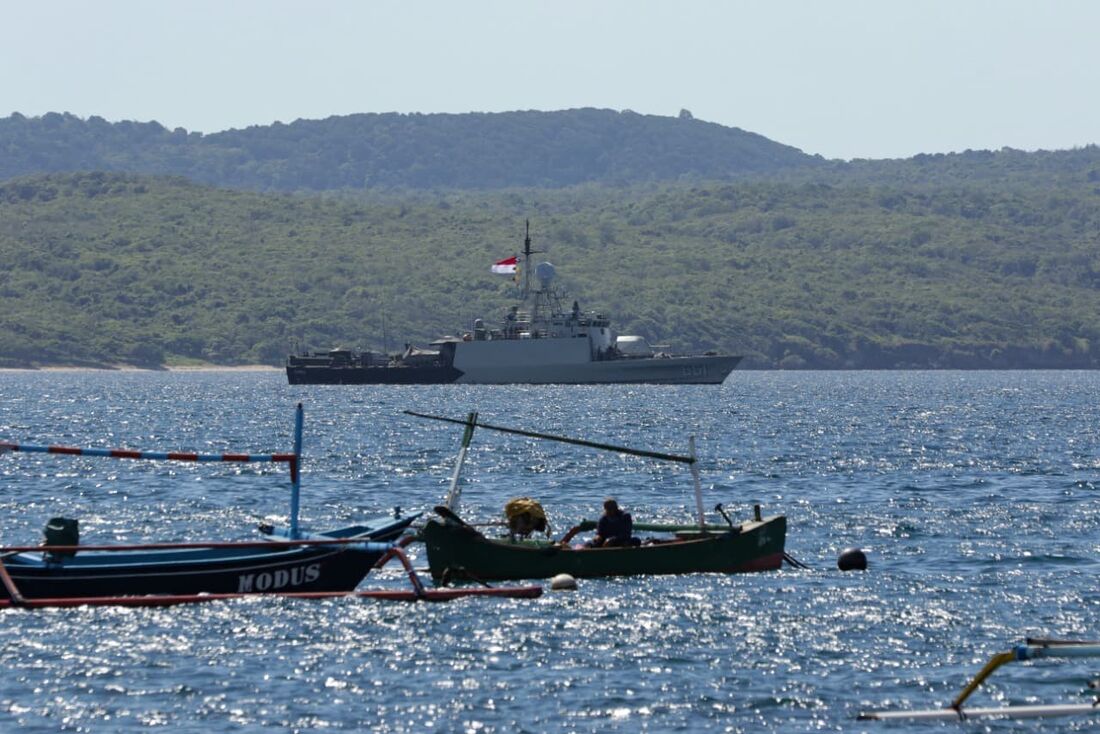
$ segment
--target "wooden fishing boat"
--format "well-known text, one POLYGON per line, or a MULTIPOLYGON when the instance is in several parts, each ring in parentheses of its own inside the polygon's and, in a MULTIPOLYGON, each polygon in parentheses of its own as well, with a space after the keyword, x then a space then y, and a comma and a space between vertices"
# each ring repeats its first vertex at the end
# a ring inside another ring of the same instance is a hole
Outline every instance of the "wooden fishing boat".
POLYGON ((964 707, 965 700, 996 670, 1007 663, 1043 659, 1066 659, 1100 657, 1100 642, 1044 639, 1029 639, 1024 644, 1018 645, 1007 651, 995 654, 952 702, 949 708, 920 710, 874 711, 861 713, 858 718, 862 720, 959 721, 987 718, 1010 719, 1039 718, 1073 715, 1100 716, 1100 699, 1093 695, 1092 700, 1085 703, 1016 705, 996 707, 964 707))
POLYGON ((7 574, 24 598, 52 598, 159 594, 235 593, 293 591, 349 591, 355 588, 390 548, 390 543, 408 527, 415 515, 378 523, 375 527, 363 526, 314 535, 304 545, 273 541, 251 543, 195 544, 202 547, 184 547, 189 544, 123 546, 80 546, 77 555, 66 558, 57 551, 17 550, 2 560, 7 574), (356 542, 332 545, 324 542, 339 537, 353 538, 356 542))
POLYGON ((727 525, 707 524, 704 514, 693 438, 688 456, 642 450, 492 425, 478 421, 476 412, 462 420, 405 411, 407 414, 466 425, 466 431, 445 505, 435 508, 440 519, 430 519, 417 536, 425 543, 431 574, 437 585, 458 579, 479 581, 547 578, 563 573, 582 578, 653 574, 734 573, 777 570, 785 559, 794 562, 785 552, 786 518, 781 515, 762 517, 757 506, 752 520, 735 525, 718 506, 727 525), (475 427, 646 457, 688 464, 694 479, 698 524, 688 525, 633 524, 635 530, 663 533, 663 537, 643 541, 638 545, 592 548, 568 543, 575 534, 595 529, 596 523, 589 520, 578 525, 557 542, 511 538, 490 538, 460 519, 453 509, 459 497, 457 478, 475 427))
POLYGON ((698 527, 686 532, 680 526, 634 525, 637 530, 674 533, 673 539, 647 542, 637 546, 588 548, 553 542, 489 538, 463 522, 446 517, 428 521, 419 534, 425 545, 432 577, 437 584, 447 580, 500 580, 549 578, 563 572, 579 578, 653 574, 732 573, 776 570, 783 561, 786 530, 786 517, 772 516, 723 530, 718 525, 701 532, 698 527))
POLYGON ((390 552, 395 541, 419 515, 389 517, 322 533, 306 533, 298 526, 301 455, 302 405, 297 405, 294 452, 279 454, 196 454, 0 443, 0 451, 116 458, 205 462, 268 462, 289 464, 291 483, 290 523, 287 529, 263 528, 269 538, 253 542, 171 543, 117 546, 60 545, 0 547, 0 606, 46 599, 78 599, 153 595, 190 596, 202 594, 299 593, 351 592, 374 566, 390 552))

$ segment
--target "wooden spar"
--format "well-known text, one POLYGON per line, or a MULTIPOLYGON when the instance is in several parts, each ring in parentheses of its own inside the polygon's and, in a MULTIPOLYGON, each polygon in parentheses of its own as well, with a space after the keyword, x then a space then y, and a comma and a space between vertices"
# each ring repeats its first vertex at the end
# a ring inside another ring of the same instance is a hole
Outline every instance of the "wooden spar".
POLYGON ((40 445, 0 442, 0 451, 6 451, 26 453, 46 453, 50 454, 128 459, 181 461, 190 462, 265 462, 293 464, 295 460, 294 454, 237 454, 233 453, 213 454, 202 454, 190 452, 158 452, 122 449, 83 448, 54 445, 40 445))
POLYGON ((694 492, 696 503, 700 530, 705 532, 706 525, 698 465, 696 454, 695 441, 694 435, 689 437, 690 468, 693 479, 694 492))
POLYGON ((1017 718, 1028 718, 1087 713, 1100 713, 1100 701, 1089 704, 1014 706, 998 708, 985 708, 963 709, 963 702, 996 670, 1009 662, 1051 658, 1100 657, 1100 643, 1088 641, 1034 640, 1029 639, 1026 644, 1018 645, 1010 650, 993 655, 979 672, 953 701, 950 708, 944 709, 917 711, 890 711, 861 713, 858 718, 874 720, 897 719, 923 719, 928 720, 957 719, 994 716, 1017 718))
POLYGON ((298 403, 296 408, 294 438, 294 462, 290 465, 292 486, 291 491, 289 525, 289 537, 295 540, 300 537, 299 528, 300 486, 302 451, 303 417, 303 408, 302 403, 298 403))
POLYGON ((238 453, 204 454, 195 452, 164 452, 127 449, 117 449, 86 447, 76 447, 57 445, 40 445, 5 442, 0 442, 0 452, 44 453, 48 454, 142 460, 160 460, 194 462, 256 462, 287 463, 290 467, 292 482, 297 482, 301 455, 301 438, 303 414, 302 404, 298 403, 296 412, 295 453, 248 454, 238 453))
POLYGON ((444 504, 449 510, 456 511, 461 492, 458 487, 459 478, 474 431, 477 424, 477 412, 472 412, 468 415, 459 453, 444 504))
MULTIPOLYGON (((696 459, 692 457, 645 450, 635 449, 615 445, 541 433, 492 425, 476 420, 473 425, 484 429, 582 446, 660 460, 689 464, 695 463, 696 459)), ((464 425, 468 425, 468 420, 457 419, 427 414, 406 410, 405 414, 423 418, 464 425)))
POLYGON ((289 533, 292 539, 300 538, 299 525, 299 505, 302 450, 303 406, 298 402, 295 419, 294 453, 248 454, 237 453, 205 454, 194 452, 161 452, 127 449, 86 448, 56 445, 41 445, 0 442, 0 452, 44 453, 48 454, 126 459, 197 462, 263 462, 288 464, 292 486, 290 506, 289 533))

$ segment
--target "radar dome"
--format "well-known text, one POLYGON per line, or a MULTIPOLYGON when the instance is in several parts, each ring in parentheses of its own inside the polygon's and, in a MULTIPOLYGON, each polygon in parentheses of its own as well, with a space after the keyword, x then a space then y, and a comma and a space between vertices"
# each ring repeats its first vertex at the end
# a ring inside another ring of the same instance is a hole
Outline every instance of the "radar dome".
POLYGON ((540 262, 535 269, 535 273, 540 282, 541 286, 544 290, 548 288, 551 282, 556 275, 556 269, 550 262, 540 262))

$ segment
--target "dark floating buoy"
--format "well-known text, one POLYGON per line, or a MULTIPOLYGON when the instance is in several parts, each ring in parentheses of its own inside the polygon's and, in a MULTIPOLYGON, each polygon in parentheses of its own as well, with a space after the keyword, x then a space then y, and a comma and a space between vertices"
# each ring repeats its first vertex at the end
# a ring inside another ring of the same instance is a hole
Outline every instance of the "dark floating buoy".
POLYGON ((842 551, 838 557, 837 563, 839 570, 843 571, 858 570, 867 570, 867 559, 865 554, 860 548, 847 548, 842 551))

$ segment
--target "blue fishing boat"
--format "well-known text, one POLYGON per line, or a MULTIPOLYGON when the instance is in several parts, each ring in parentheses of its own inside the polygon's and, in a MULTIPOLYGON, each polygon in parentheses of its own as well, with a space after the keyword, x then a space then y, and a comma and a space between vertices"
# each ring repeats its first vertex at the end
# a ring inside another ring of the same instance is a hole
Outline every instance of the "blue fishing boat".
POLYGON ((386 517, 326 532, 306 533, 298 526, 302 435, 302 405, 297 405, 294 452, 279 454, 213 454, 153 452, 124 449, 77 448, 0 442, 0 451, 133 459, 204 462, 267 462, 288 464, 291 483, 289 528, 260 527, 266 538, 248 542, 174 543, 99 546, 79 545, 75 522, 59 522, 52 537, 47 526, 47 545, 0 547, 0 607, 40 601, 163 595, 181 598, 203 594, 224 595, 277 593, 312 594, 351 592, 383 557, 393 553, 394 542, 420 514, 386 517))
MULTIPOLYGON (((181 595, 206 593, 267 593, 353 590, 391 548, 391 541, 407 528, 415 517, 409 516, 370 526, 356 526, 354 536, 347 530, 315 534, 302 544, 276 540, 255 543, 181 544, 82 547, 76 555, 66 557, 56 550, 15 552, 2 560, 5 572, 23 599, 90 597, 158 594, 181 595), (350 543, 332 543, 339 537, 355 540, 350 543)), ((4 593, 9 600, 15 595, 6 587, 4 593)))

